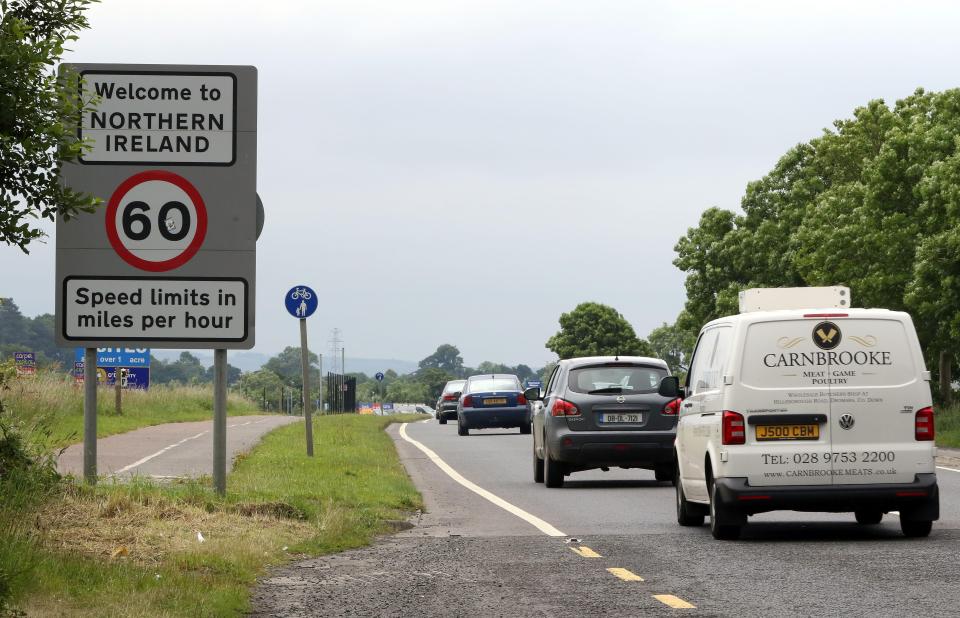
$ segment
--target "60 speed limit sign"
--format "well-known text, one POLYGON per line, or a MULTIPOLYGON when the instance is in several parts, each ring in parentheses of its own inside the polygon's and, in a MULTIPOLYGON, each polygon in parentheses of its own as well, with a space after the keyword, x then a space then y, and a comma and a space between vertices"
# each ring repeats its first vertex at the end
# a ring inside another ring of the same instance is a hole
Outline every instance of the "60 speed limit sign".
POLYGON ((189 181, 175 173, 163 170, 149 170, 131 176, 114 191, 107 206, 105 221, 107 236, 111 245, 120 257, 129 264, 143 270, 154 272, 163 272, 177 268, 188 262, 202 246, 207 230, 207 211, 201 195, 189 181))

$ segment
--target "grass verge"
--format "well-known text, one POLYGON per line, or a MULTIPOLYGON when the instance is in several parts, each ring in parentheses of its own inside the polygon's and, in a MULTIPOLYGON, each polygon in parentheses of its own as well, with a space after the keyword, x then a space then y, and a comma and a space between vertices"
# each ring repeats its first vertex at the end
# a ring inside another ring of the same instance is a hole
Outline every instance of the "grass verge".
POLYGON ((937 445, 943 447, 960 449, 960 404, 955 404, 949 407, 935 407, 935 417, 936 439, 937 445))
MULTIPOLYGON (((42 371, 33 377, 8 380, 7 389, 3 396, 8 415, 20 426, 29 428, 28 433, 48 447, 59 448, 81 440, 83 427, 83 389, 74 385, 70 377, 57 372, 42 371)), ((157 385, 146 391, 124 391, 122 398, 122 415, 116 415, 114 405, 114 390, 101 389, 98 399, 98 437, 104 437, 151 425, 172 422, 208 420, 212 418, 213 400, 212 386, 183 386, 157 385)), ((261 414, 256 404, 241 396, 232 393, 228 394, 228 415, 261 414)))
MULTIPOLYGON (((405 473, 385 426, 394 421, 421 420, 423 416, 387 417, 340 415, 317 417, 315 424, 315 458, 304 456, 303 426, 298 423, 274 430, 251 452, 237 461, 228 479, 228 496, 217 498, 206 479, 163 486, 142 480, 127 484, 103 484, 93 488, 62 482, 18 510, 14 519, 22 524, 5 539, 0 539, 0 569, 21 574, 9 578, 11 602, 31 616, 231 616, 247 611, 250 588, 267 567, 302 557, 367 545, 375 535, 394 529, 413 510, 422 506, 420 496, 405 473)), ((6 508, 0 507, 0 526, 6 508)))

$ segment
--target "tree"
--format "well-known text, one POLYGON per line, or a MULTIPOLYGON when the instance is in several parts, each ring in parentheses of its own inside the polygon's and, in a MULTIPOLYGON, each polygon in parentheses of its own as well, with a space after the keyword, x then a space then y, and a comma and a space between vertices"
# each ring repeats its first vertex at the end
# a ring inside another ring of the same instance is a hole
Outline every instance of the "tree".
POLYGON ((151 355, 151 382, 161 384, 174 382, 184 384, 198 384, 207 382, 207 370, 196 356, 187 351, 182 351, 177 361, 165 362, 151 355))
MULTIPOLYGON (((287 385, 300 389, 302 385, 301 351, 299 347, 287 347, 279 354, 271 358, 262 367, 272 371, 281 377, 287 385)), ((319 367, 319 358, 314 352, 308 352, 308 358, 311 383, 316 387, 320 380, 319 367)))
POLYGON ((242 393, 251 400, 260 402, 265 408, 269 409, 271 403, 277 403, 281 392, 285 385, 281 377, 272 371, 264 369, 243 373, 239 379, 239 387, 242 393))
POLYGON ((456 376, 441 369, 429 367, 418 371, 416 375, 417 380, 425 386, 431 400, 436 400, 440 395, 446 383, 451 380, 456 379, 456 376))
POLYGON ((650 333, 648 340, 653 349, 656 356, 666 361, 672 373, 679 376, 685 375, 689 367, 689 359, 696 341, 697 331, 691 331, 682 327, 679 320, 670 326, 665 322, 650 333))
POLYGON ((82 110, 89 102, 81 102, 76 95, 76 76, 65 77, 68 88, 61 89, 54 68, 59 62, 67 44, 77 39, 77 33, 89 26, 85 11, 94 0, 0 0, 0 163, 0 241, 27 252, 27 245, 45 234, 31 221, 41 218, 53 220, 58 215, 68 218, 82 212, 92 212, 101 201, 95 197, 75 192, 59 182, 59 169, 63 162, 75 161, 84 147, 71 129, 82 110))
MULTIPOLYGON (((227 363, 226 368, 226 377, 228 386, 231 386, 237 383, 242 375, 242 370, 227 363)), ((215 375, 215 366, 211 366, 206 369, 204 376, 204 381, 211 383, 214 381, 215 375)))
POLYGON ((420 369, 431 368, 436 368, 457 376, 463 376, 463 359, 460 355, 460 351, 455 346, 448 344, 443 344, 438 347, 434 353, 418 362, 420 369))
POLYGON ((653 356, 653 350, 649 343, 637 337, 632 326, 614 308, 598 303, 586 302, 580 304, 572 311, 561 315, 559 319, 561 329, 547 341, 546 347, 554 352, 562 359, 584 356, 607 355, 638 355, 653 356))

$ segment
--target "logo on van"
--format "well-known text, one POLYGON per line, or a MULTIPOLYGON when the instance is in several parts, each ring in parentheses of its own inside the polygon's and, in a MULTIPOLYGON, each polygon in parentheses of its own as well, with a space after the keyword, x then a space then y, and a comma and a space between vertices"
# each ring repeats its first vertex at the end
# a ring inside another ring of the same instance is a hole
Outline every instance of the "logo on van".
POLYGON ((854 425, 855 421, 854 417, 850 414, 843 414, 839 420, 839 426, 843 429, 847 430, 851 429, 854 425))
POLYGON ((833 322, 821 322, 814 327, 813 332, 813 341, 818 348, 825 350, 831 350, 835 348, 840 344, 842 337, 840 330, 833 322))

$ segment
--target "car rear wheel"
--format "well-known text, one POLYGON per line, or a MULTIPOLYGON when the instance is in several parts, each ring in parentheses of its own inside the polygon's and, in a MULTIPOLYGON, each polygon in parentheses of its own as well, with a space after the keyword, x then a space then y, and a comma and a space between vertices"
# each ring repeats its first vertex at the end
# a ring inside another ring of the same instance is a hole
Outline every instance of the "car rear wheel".
POLYGON ((469 429, 463 422, 462 418, 458 417, 458 435, 463 436, 469 436, 469 429))
POLYGON ((873 525, 878 524, 882 521, 883 514, 881 511, 867 510, 857 510, 855 513, 855 517, 858 524, 865 525, 873 525))
POLYGON ((535 441, 532 449, 533 457, 533 476, 536 483, 544 483, 544 460, 537 456, 535 441))
POLYGON ((438 418, 439 422, 439 424, 446 424, 447 422, 447 420, 445 416, 441 414, 438 418))
POLYGON ((735 540, 740 537, 741 529, 740 525, 720 524, 719 520, 724 518, 725 512, 725 508, 719 504, 716 486, 716 484, 711 478, 709 487, 710 499, 709 511, 710 517, 710 528, 712 536, 716 539, 721 540, 735 540))
POLYGON ((682 486, 682 482, 679 477, 679 470, 675 474, 675 486, 677 513, 677 521, 680 526, 691 527, 703 526, 704 521, 703 505, 693 504, 687 501, 682 486))
POLYGON ((545 442, 544 444, 544 482, 546 487, 553 488, 563 487, 564 479, 562 464, 552 459, 545 442))
POLYGON ((520 433, 523 434, 531 434, 531 426, 529 423, 525 423, 520 426, 520 433))
POLYGON ((932 529, 932 521, 917 521, 904 519, 901 515, 901 529, 904 535, 912 538, 927 537, 930 533, 932 529))

